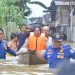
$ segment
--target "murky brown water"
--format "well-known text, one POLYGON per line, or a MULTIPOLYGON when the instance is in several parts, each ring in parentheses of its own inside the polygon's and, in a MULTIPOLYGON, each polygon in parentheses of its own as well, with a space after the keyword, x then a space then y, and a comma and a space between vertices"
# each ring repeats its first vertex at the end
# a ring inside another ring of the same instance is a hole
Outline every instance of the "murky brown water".
MULTIPOLYGON (((0 63, 0 75, 54 75, 54 74, 56 70, 54 69, 49 69, 47 64, 37 65, 23 65, 19 64, 15 61, 5 61, 1 60, 0 63)), ((64 43, 71 45, 73 47, 75 47, 75 43, 67 42, 64 43)))
POLYGON ((11 62, 5 62, 4 61, 0 63, 0 75, 53 75, 56 70, 55 69, 49 69, 47 64, 43 64, 43 65, 21 65, 21 64, 15 64, 11 62), (4 63, 3 62, 4 62, 4 63), (3 64, 2 64, 3 63, 3 64))
POLYGON ((50 69, 48 68, 48 64, 44 64, 34 65, 27 65, 19 64, 17 60, 16 59, 15 60, 13 56, 12 59, 7 58, 7 60, 0 60, 0 75, 54 75, 55 71, 57 70, 55 69, 50 69))

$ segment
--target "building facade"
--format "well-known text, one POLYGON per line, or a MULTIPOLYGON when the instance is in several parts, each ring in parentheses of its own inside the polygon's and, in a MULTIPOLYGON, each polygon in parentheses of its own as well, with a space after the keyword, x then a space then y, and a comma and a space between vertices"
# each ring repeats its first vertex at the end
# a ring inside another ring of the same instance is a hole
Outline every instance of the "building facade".
POLYGON ((74 37, 75 33, 74 35, 75 31, 75 15, 73 15, 74 10, 73 10, 75 6, 75 0, 55 0, 55 2, 57 6, 57 11, 56 22, 56 26, 61 26, 61 31, 65 33, 67 36, 67 40, 69 41, 73 41, 74 43, 75 39, 75 35, 74 37))

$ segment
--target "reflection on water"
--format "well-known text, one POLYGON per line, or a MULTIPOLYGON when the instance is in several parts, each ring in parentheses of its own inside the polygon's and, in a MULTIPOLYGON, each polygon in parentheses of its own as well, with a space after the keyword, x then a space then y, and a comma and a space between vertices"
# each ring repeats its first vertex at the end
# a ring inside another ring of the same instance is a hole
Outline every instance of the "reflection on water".
POLYGON ((49 69, 47 64, 37 65, 22 65, 17 63, 13 63, 10 61, 11 62, 2 60, 1 62, 0 60, 0 75, 53 75, 53 72, 55 72, 55 70, 49 69))

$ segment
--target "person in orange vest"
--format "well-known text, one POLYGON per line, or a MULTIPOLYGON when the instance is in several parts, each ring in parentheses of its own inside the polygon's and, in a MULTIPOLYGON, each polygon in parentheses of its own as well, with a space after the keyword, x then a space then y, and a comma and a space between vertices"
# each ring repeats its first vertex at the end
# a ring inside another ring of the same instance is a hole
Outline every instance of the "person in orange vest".
POLYGON ((16 33, 11 33, 10 37, 11 39, 12 40, 8 41, 8 47, 16 51, 17 51, 18 43, 18 34, 16 33))
POLYGON ((29 37, 28 40, 28 49, 33 50, 35 50, 40 51, 45 49, 46 47, 46 42, 45 37, 42 37, 41 34, 41 29, 39 27, 35 27, 34 31, 34 35, 29 37))
POLYGON ((42 58, 46 48, 46 40, 45 37, 43 37, 41 36, 41 28, 37 27, 34 28, 34 35, 28 37, 28 39, 27 38, 23 46, 22 46, 22 49, 20 50, 20 52, 24 52, 25 51, 26 52, 27 50, 26 51, 24 50, 24 47, 26 49, 27 47, 28 51, 32 52, 32 53, 35 53, 39 58, 42 58), (23 49, 23 50, 22 50, 23 49))
POLYGON ((42 37, 41 34, 41 28, 37 27, 35 27, 34 30, 34 35, 29 37, 28 40, 28 49, 32 51, 32 52, 36 52, 36 55, 41 58, 46 48, 46 41, 45 37, 42 37))

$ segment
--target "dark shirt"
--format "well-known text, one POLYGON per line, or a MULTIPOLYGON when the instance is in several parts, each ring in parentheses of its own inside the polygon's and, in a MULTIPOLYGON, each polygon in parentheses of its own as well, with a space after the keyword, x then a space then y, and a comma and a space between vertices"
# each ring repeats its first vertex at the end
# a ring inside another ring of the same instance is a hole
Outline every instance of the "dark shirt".
POLYGON ((23 34, 21 33, 18 34, 19 42, 19 44, 17 50, 18 50, 22 47, 25 42, 26 38, 30 37, 29 36, 29 32, 27 32, 23 34))

